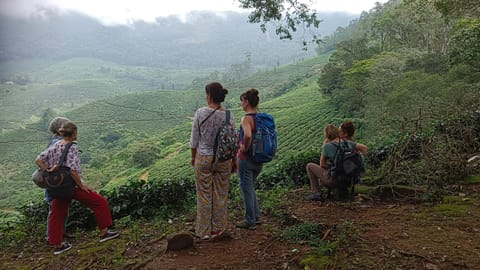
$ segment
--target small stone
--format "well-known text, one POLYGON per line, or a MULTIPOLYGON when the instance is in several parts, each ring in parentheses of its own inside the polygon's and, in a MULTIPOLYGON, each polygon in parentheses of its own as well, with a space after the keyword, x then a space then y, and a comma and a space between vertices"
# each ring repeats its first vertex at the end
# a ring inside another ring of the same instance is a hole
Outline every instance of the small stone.
POLYGON ((192 246, 193 246, 194 240, 193 236, 189 232, 183 231, 182 232, 171 234, 167 237, 167 250, 178 250, 188 248, 192 246))
POLYGON ((427 263, 425 266, 425 269, 430 270, 439 270, 440 268, 436 265, 431 263, 427 263))

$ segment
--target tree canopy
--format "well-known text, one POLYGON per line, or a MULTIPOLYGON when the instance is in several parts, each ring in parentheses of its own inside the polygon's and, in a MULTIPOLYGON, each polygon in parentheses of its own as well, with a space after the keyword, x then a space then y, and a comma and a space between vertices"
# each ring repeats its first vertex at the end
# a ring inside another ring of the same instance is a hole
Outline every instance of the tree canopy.
MULTIPOLYGON (((293 33, 297 31, 299 27, 305 27, 304 30, 314 28, 318 28, 321 20, 317 18, 317 14, 316 10, 309 8, 309 6, 301 1, 297 0, 239 0, 242 8, 249 9, 253 9, 249 16, 249 22, 254 23, 260 23, 261 30, 265 32, 267 28, 267 23, 273 21, 278 23, 275 31, 280 39, 293 39, 293 33)), ((310 31, 311 35, 311 42, 318 43, 320 42, 320 37, 315 33, 310 31)), ((308 41, 304 38, 303 42, 305 47, 308 41)))

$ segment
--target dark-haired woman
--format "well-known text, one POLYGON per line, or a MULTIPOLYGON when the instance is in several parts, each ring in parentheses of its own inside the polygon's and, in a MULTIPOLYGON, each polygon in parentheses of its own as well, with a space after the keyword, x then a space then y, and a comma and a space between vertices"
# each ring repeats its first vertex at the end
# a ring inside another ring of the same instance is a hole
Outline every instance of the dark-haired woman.
POLYGON ((342 123, 339 128, 339 135, 341 139, 349 141, 354 141, 353 137, 355 132, 355 128, 353 124, 353 122, 348 120, 342 123))
MULTIPOLYGON (((342 123, 339 127, 339 135, 340 139, 354 142, 354 139, 355 127, 352 121, 348 120, 342 123)), ((365 158, 364 154, 358 151, 357 151, 360 155, 363 167, 365 168, 365 158)), ((360 176, 363 176, 364 172, 365 171, 363 171, 360 176)), ((358 182, 358 184, 361 180, 359 177, 358 182)))
MULTIPOLYGON (((196 111, 193 121, 190 141, 191 155, 191 163, 194 168, 197 198, 197 213, 195 229, 195 234, 203 240, 207 240, 223 233, 227 226, 227 203, 229 186, 231 173, 236 166, 235 160, 219 161, 214 159, 213 147, 217 131, 226 119, 226 109, 221 105, 229 91, 217 82, 209 83, 205 88, 205 98, 208 106, 200 108, 196 111)), ((230 112, 230 124, 235 125, 233 114, 230 112)))
POLYGON ((238 155, 238 172, 244 205, 245 212, 245 216, 244 220, 236 224, 236 227, 252 230, 256 230, 256 224, 260 224, 260 209, 257 196, 255 189, 255 182, 262 169, 262 164, 256 163, 250 160, 248 152, 252 142, 252 138, 255 130, 255 122, 254 118, 256 113, 258 113, 259 93, 257 89, 251 89, 241 94, 240 98, 242 108, 247 114, 241 118, 240 136, 241 140, 238 155))
MULTIPOLYGON (((72 177, 76 185, 72 198, 62 199, 53 199, 51 206, 51 214, 49 218, 49 243, 55 247, 54 255, 58 255, 71 248, 71 244, 63 242, 63 230, 64 222, 71 200, 74 199, 85 205, 94 212, 98 227, 100 231, 99 235, 100 243, 120 236, 118 232, 108 230, 108 227, 112 225, 112 218, 107 200, 102 196, 89 188, 82 179, 81 165, 78 153, 78 148, 76 144, 73 144, 69 150, 63 165, 70 168, 72 177)), ((62 139, 41 153, 36 159, 36 163, 39 168, 45 171, 54 171, 66 145, 69 143, 77 140, 77 127, 72 121, 66 121, 59 130, 62 139)))

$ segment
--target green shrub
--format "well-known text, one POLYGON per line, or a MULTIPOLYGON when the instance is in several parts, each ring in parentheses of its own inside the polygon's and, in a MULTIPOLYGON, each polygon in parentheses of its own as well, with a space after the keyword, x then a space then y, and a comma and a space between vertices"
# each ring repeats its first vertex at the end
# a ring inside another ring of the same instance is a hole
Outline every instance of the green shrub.
MULTIPOLYGON (((147 182, 142 180, 131 180, 126 184, 118 187, 110 191, 100 191, 108 200, 113 219, 118 219, 127 216, 134 218, 151 218, 158 215, 166 216, 186 209, 193 204, 194 190, 194 183, 191 181, 164 180, 166 181, 147 182)), ((48 205, 44 200, 40 200, 21 206, 18 210, 24 217, 22 223, 29 225, 31 231, 40 224, 46 224, 46 219, 48 212, 48 205)), ((69 210, 69 215, 67 223, 67 227, 72 228, 93 229, 96 225, 93 213, 87 208, 77 201, 73 200, 69 210)))
POLYGON ((430 132, 407 134, 400 138, 393 144, 369 151, 369 158, 367 164, 369 168, 369 184, 376 184, 401 185, 416 186, 421 185, 427 187, 427 192, 421 195, 424 201, 436 201, 449 192, 446 186, 464 181, 472 170, 468 166, 468 158, 477 153, 480 145, 480 112, 468 112, 461 115, 433 123, 430 132))
POLYGON ((130 180, 125 185, 119 186, 109 192, 104 192, 109 201, 113 217, 118 218, 126 216, 131 216, 136 218, 141 217, 149 218, 159 214, 167 215, 176 210, 183 209, 192 203, 192 198, 194 194, 195 187, 193 181, 175 180, 169 180, 149 182, 142 180, 130 180))
POLYGON ((290 153, 285 153, 282 158, 273 166, 265 166, 264 169, 258 178, 257 185, 260 189, 269 189, 278 186, 282 186, 303 185, 308 183, 308 178, 306 172, 306 165, 310 162, 319 163, 320 152, 313 150, 307 150, 302 152, 290 153))
POLYGON ((8 246, 17 246, 17 243, 21 241, 26 238, 30 234, 27 234, 25 230, 18 230, 25 223, 20 215, 13 213, 0 210, 0 248, 4 248, 8 246))
POLYGON ((134 147, 131 158, 132 158, 132 161, 135 166, 146 167, 151 165, 155 162, 158 157, 158 153, 160 152, 158 148, 150 144, 141 144, 134 147))
POLYGON ((329 228, 326 224, 308 223, 302 223, 288 227, 282 232, 281 237, 289 242, 294 243, 302 243, 310 245, 310 246, 319 247, 322 245, 322 238, 324 234, 329 228))

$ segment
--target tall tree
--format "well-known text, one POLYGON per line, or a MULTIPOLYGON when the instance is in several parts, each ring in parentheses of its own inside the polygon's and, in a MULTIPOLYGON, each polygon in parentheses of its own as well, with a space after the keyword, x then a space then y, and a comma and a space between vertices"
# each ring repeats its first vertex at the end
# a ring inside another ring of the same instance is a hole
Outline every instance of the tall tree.
POLYGON ((436 8, 441 12, 447 24, 448 22, 454 22, 454 29, 455 31, 452 38, 452 42, 449 54, 451 64, 458 64, 463 63, 472 67, 478 71, 480 68, 480 0, 436 0, 435 3, 436 8))

